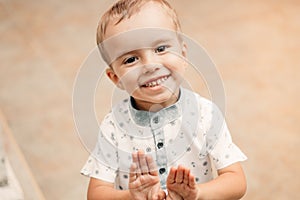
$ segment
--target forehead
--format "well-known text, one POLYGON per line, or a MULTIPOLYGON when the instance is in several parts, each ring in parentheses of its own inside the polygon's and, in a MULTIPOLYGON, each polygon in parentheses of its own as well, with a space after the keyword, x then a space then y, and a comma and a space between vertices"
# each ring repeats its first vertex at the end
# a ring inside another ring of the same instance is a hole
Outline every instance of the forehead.
POLYGON ((162 5, 156 2, 150 1, 142 6, 138 12, 134 14, 129 18, 124 18, 120 23, 116 24, 118 19, 109 23, 107 27, 106 32, 104 36, 104 41, 100 44, 100 48, 102 48, 102 53, 104 53, 107 62, 112 63, 115 59, 124 54, 134 50, 146 48, 151 48, 161 42, 175 42, 177 38, 176 29, 175 25, 172 18, 162 6, 162 5))
POLYGON ((167 11, 165 7, 159 3, 153 1, 149 1, 140 7, 133 15, 128 18, 127 16, 123 19, 118 23, 117 23, 119 19, 118 16, 115 20, 111 20, 111 21, 107 26, 106 31, 104 35, 104 40, 120 33, 135 29, 148 28, 160 28, 165 29, 176 30, 176 29, 175 25, 171 16, 167 11))

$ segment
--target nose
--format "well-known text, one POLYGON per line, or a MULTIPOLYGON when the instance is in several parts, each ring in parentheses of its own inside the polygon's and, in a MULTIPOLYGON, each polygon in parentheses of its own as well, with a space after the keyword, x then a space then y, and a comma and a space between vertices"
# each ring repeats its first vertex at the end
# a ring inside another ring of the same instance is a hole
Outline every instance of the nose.
POLYGON ((158 63, 154 53, 150 51, 149 51, 145 52, 145 53, 143 57, 143 64, 142 68, 143 66, 142 72, 143 70, 143 74, 152 73, 160 69, 161 68, 161 64, 158 63))
POLYGON ((160 65, 156 63, 150 63, 145 65, 144 65, 142 70, 143 74, 149 74, 154 72, 160 69, 160 65))

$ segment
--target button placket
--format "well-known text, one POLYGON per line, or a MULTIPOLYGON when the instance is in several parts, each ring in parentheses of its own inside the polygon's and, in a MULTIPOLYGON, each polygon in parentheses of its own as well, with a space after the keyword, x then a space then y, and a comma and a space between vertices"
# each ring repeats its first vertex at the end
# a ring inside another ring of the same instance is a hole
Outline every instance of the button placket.
POLYGON ((163 130, 162 128, 158 129, 154 129, 153 131, 153 135, 155 140, 156 146, 156 151, 157 165, 160 178, 161 187, 164 189, 166 189, 166 181, 168 172, 167 171, 167 154, 166 149, 164 143, 165 142, 163 130))

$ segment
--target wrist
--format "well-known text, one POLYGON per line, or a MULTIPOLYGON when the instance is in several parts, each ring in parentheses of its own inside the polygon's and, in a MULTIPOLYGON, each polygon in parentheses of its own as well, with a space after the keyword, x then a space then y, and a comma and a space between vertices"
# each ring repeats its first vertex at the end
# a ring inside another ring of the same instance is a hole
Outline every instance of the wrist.
POLYGON ((197 187, 196 191, 197 189, 196 196, 196 200, 204 200, 202 191, 201 186, 199 183, 196 187, 197 187))
POLYGON ((126 190, 126 198, 124 199, 129 200, 136 200, 136 199, 133 194, 131 190, 126 190))

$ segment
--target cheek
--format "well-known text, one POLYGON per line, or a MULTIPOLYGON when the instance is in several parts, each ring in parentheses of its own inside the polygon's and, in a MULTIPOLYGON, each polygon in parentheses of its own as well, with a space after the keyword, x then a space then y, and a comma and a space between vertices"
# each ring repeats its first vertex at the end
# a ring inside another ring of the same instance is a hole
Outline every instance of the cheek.
POLYGON ((169 57, 168 68, 171 68, 169 69, 180 74, 183 75, 188 65, 188 64, 183 57, 175 55, 173 55, 169 57))
POLYGON ((128 71, 124 72, 126 73, 121 73, 119 77, 120 77, 120 81, 127 92, 131 94, 135 90, 138 88, 138 82, 139 74, 137 70, 132 70, 128 71))

